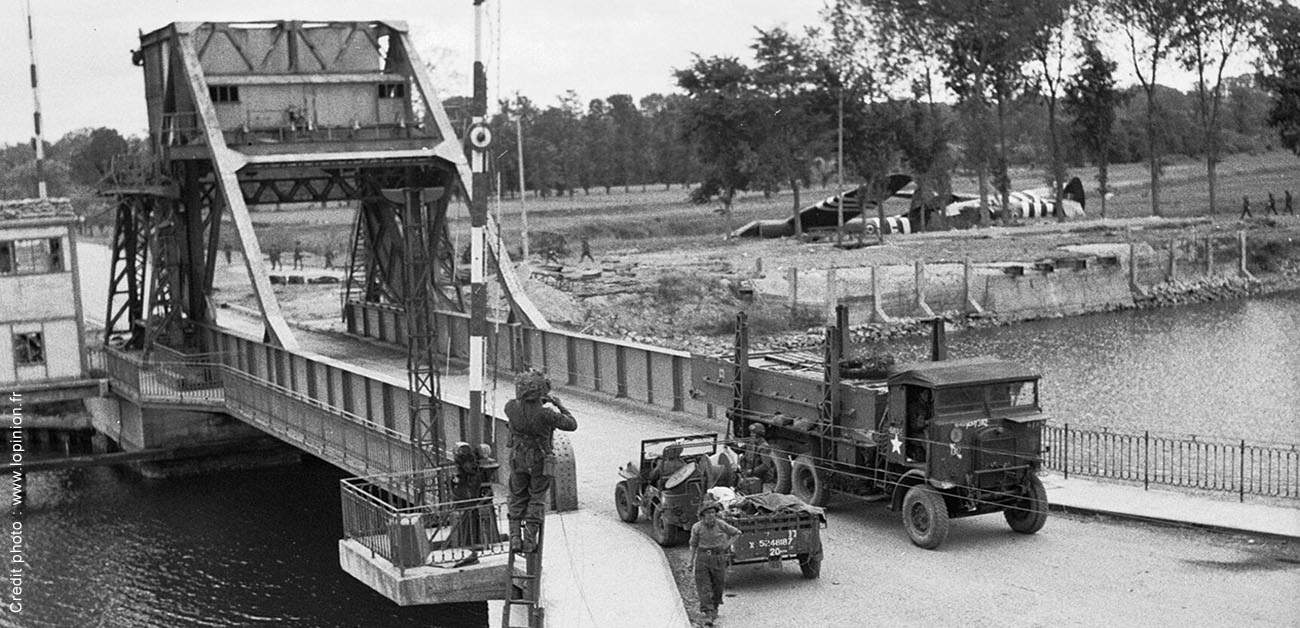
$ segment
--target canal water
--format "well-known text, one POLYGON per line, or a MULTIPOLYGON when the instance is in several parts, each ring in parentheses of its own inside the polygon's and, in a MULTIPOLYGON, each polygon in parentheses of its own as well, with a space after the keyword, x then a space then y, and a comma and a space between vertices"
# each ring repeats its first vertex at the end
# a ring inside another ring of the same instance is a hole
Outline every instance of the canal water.
MULTIPOLYGON (((1162 309, 1138 310, 1028 322, 1009 327, 979 329, 947 334, 949 358, 994 356, 1030 366, 1043 374, 1040 402, 1053 423, 1094 429, 1104 427, 1121 431, 1206 436, 1257 443, 1300 443, 1300 290, 1260 298, 1162 309)), ((929 359, 929 336, 878 348, 905 360, 929 359)))
MULTIPOLYGON (((335 543, 341 534, 337 470, 314 459, 298 466, 171 481, 137 480, 106 468, 32 474, 23 522, 34 579, 26 583, 27 606, 22 617, 0 613, 0 626, 367 626, 451 626, 472 624, 474 614, 464 607, 400 609, 340 571, 335 543)), ((1055 422, 1081 426, 1213 436, 1259 442, 1300 440, 1300 291, 1258 299, 1180 308, 1114 313, 950 334, 950 357, 994 355, 1028 364, 1045 374, 1041 401, 1055 422)), ((912 339, 892 348, 902 357, 923 358, 927 345, 925 339, 912 339)))

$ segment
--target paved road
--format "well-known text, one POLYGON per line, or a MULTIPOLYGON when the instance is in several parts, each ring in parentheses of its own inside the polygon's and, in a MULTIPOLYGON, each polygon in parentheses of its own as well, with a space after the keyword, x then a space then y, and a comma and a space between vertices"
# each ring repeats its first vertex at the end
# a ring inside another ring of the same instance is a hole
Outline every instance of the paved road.
MULTIPOLYGON (((802 580, 793 564, 775 572, 761 567, 734 568, 720 624, 734 626, 788 625, 833 626, 948 624, 975 625, 1300 625, 1300 543, 1252 542, 1245 537, 1055 515, 1040 534, 1027 537, 1010 532, 998 514, 955 521, 949 538, 939 551, 920 550, 909 543, 896 514, 879 505, 847 501, 830 506, 828 528, 822 532, 826 553, 820 580, 802 580)), ((640 439, 721 429, 720 424, 697 417, 653 411, 642 406, 583 395, 563 395, 566 403, 578 417, 581 429, 573 436, 581 507, 596 515, 617 519, 611 498, 618 467, 635 457, 640 439)), ((297 330, 305 348, 404 378, 404 354, 399 350, 297 330)), ((443 393, 461 398, 468 385, 464 376, 444 376, 443 393)), ((488 403, 500 409, 513 390, 504 378, 488 403)), ((668 552, 681 583, 684 550, 668 552)), ((84 268, 97 264, 88 254, 82 261, 84 268)), ((627 565, 626 572, 633 579, 636 565, 627 565)), ((645 521, 635 524, 648 534, 645 521)))

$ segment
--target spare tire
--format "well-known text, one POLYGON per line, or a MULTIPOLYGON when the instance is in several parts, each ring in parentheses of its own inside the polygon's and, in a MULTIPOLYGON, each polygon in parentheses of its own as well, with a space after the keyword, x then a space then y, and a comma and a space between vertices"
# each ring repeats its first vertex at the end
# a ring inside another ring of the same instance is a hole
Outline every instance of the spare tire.
POLYGON ((788 494, 791 492, 792 484, 792 465, 789 457, 785 452, 777 450, 772 450, 767 454, 770 456, 775 472, 775 485, 773 491, 777 493, 788 494))
POLYGON ((790 476, 791 484, 791 493, 798 497, 808 504, 819 507, 825 506, 829 501, 831 493, 824 476, 824 472, 817 468, 811 454, 800 454, 792 463, 790 476))

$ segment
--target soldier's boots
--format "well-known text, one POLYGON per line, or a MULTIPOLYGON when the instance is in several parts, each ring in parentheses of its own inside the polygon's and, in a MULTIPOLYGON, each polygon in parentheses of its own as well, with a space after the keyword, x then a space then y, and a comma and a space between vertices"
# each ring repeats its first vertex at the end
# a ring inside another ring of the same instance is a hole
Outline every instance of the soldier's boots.
POLYGON ((536 551, 538 543, 538 539, 540 528, 540 524, 536 522, 530 521, 525 524, 523 531, 522 551, 531 553, 536 551))
POLYGON ((510 552, 516 552, 525 551, 523 548, 523 542, 521 536, 521 522, 513 520, 509 522, 509 532, 510 552))

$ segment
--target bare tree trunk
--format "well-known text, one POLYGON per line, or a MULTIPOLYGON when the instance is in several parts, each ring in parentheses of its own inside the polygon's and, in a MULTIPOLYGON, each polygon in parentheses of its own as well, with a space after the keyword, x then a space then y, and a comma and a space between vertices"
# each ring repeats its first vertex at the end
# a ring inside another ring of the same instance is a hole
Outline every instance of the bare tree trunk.
POLYGON ((1159 155, 1157 155, 1154 117, 1155 111, 1154 84, 1145 90, 1147 98, 1146 125, 1151 185, 1151 195, 1152 215, 1158 217, 1162 216, 1159 200, 1159 178, 1160 172, 1159 155))
POLYGON ((1004 96, 998 94, 997 99, 998 145, 1000 174, 1004 177, 1000 184, 1000 199, 1001 205, 999 214, 1003 226, 1009 225, 1010 220, 1009 198, 1010 190, 1010 183, 1009 166, 1006 147, 1005 112, 1005 101, 1004 96))
POLYGON ((797 178, 791 178, 790 183, 793 194, 793 199, 792 208, 794 232, 796 236, 801 236, 803 232, 800 213, 800 187, 797 178))
POLYGON ((1065 214, 1062 203, 1063 169, 1061 162, 1057 132, 1056 109, 1056 98, 1053 94, 1048 100, 1049 134, 1050 148, 1052 157, 1052 172, 1054 201, 1053 210, 1055 218, 1059 221, 1065 221, 1065 214))

